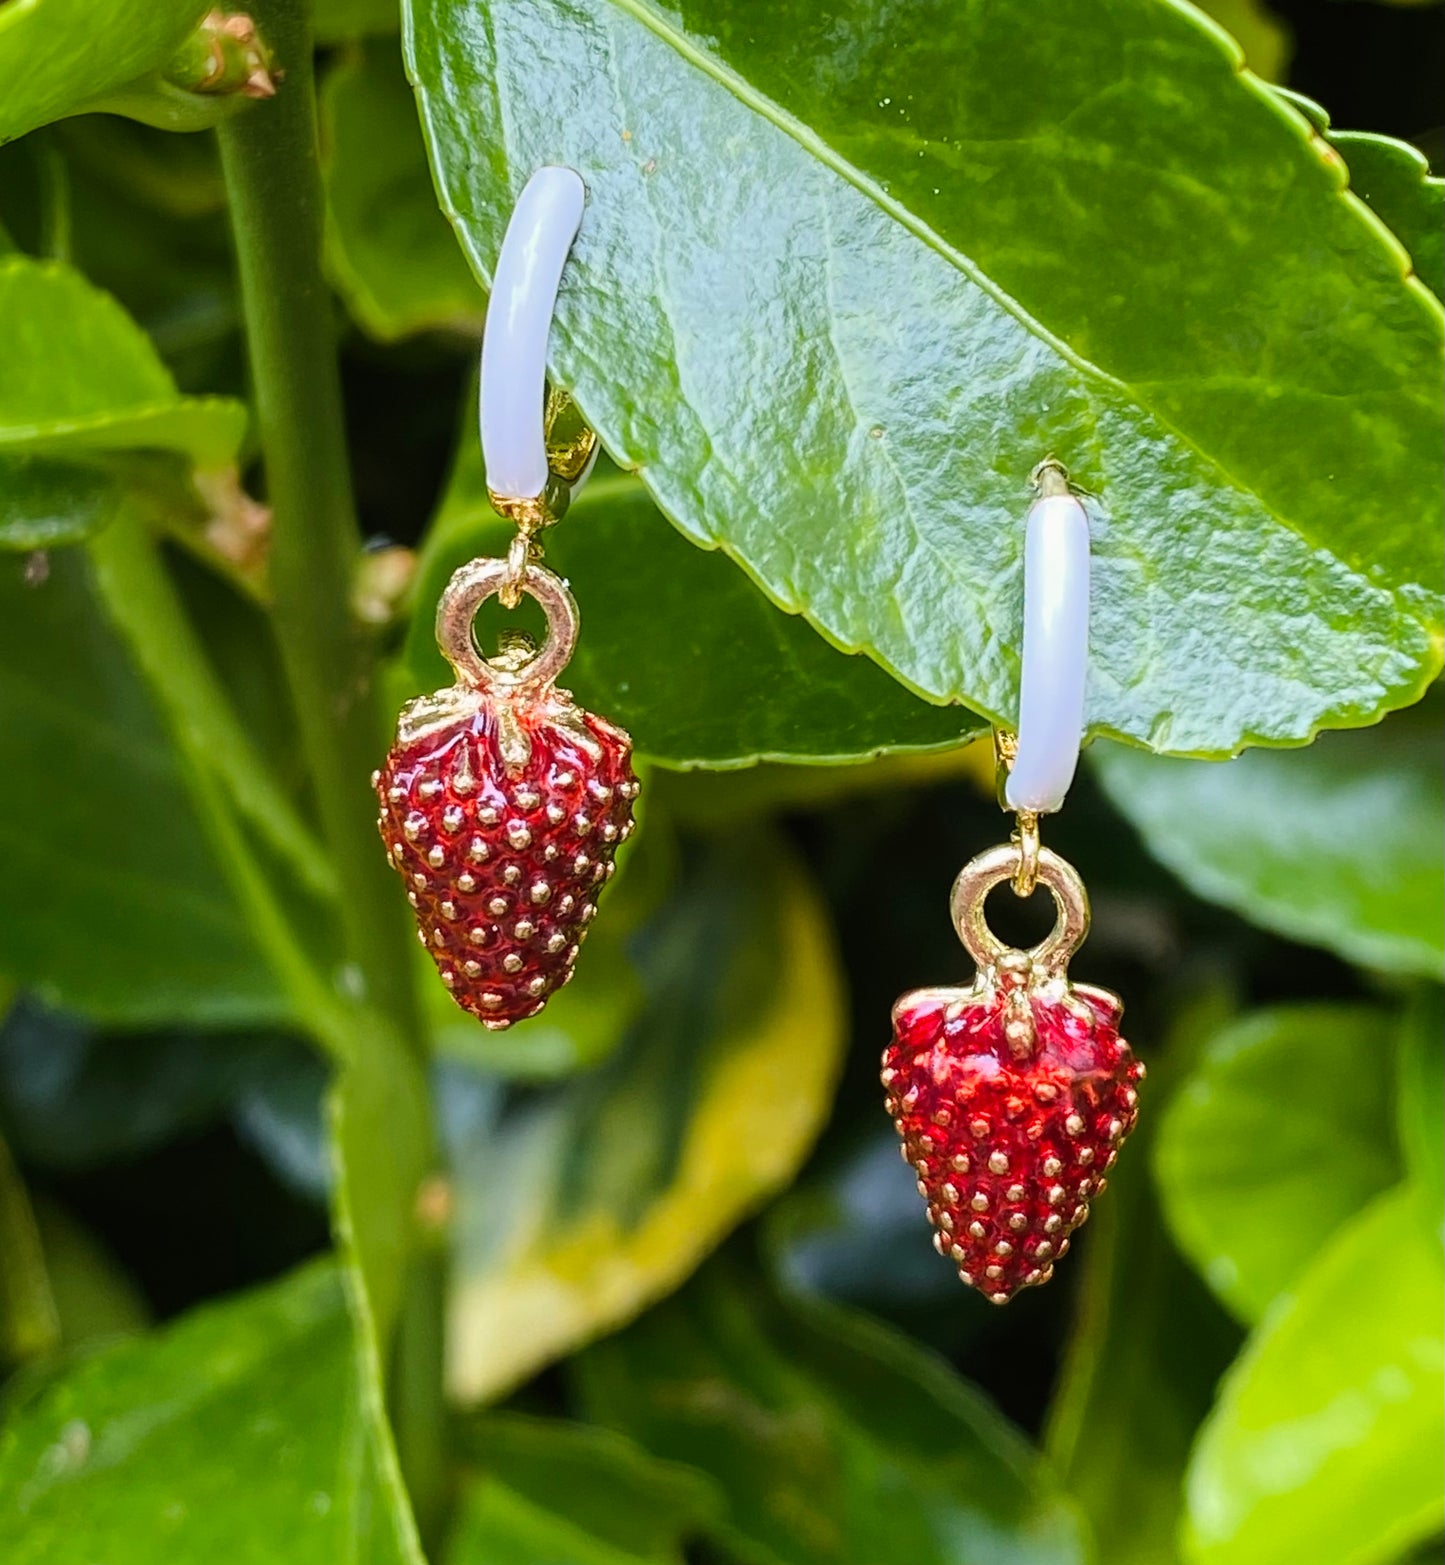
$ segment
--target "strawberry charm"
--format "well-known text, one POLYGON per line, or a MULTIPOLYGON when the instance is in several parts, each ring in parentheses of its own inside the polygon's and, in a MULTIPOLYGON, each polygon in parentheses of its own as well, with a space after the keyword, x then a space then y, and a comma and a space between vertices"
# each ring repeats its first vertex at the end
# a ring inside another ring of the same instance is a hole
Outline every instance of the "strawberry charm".
POLYGON ((504 590, 516 563, 480 558, 457 571, 438 604, 437 641, 458 675, 456 685, 410 702, 401 714, 395 743, 373 780, 382 806, 378 823, 389 857, 406 884, 420 937, 456 1002, 497 1031, 540 1011, 549 995, 568 981, 602 890, 613 873, 615 851, 633 830, 633 802, 638 792, 627 733, 581 708, 554 683, 570 656, 577 633, 577 607, 563 581, 541 565, 525 564, 519 586, 538 601, 548 617, 549 636, 540 651, 482 659, 473 642, 472 619, 484 599, 504 590))
POLYGON ((996 1304, 1006 1304, 1020 1288, 1046 1283, 1099 1193, 1136 1116, 1137 1086, 1146 1072, 1118 1031, 1123 1004, 1109 991, 1068 982, 1066 964, 1088 931, 1088 898, 1077 872, 1034 839, 1031 848, 1009 843, 981 855, 963 869, 953 888, 952 915, 961 939, 978 966, 972 987, 923 989, 903 996, 893 1009, 893 1040, 882 1056, 887 1108, 903 1141, 903 1155, 916 1171, 939 1252, 957 1265, 961 1279, 996 1304), (1027 852, 1029 873, 1049 886, 1059 910, 1054 931, 1038 946, 1024 952, 1005 948, 986 924, 983 899, 996 883, 1023 875, 1027 852))

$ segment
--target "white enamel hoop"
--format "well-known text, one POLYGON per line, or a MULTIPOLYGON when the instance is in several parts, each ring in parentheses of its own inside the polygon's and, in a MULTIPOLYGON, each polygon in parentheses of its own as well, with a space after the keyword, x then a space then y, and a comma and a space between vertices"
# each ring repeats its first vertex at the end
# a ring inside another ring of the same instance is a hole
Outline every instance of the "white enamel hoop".
MULTIPOLYGON (((539 168, 527 182, 510 219, 497 260, 483 334, 480 363, 479 406, 480 436, 489 489, 495 494, 521 499, 536 499, 545 493, 549 477, 544 422, 548 341, 563 269, 581 222, 586 194, 582 178, 571 168, 551 165, 539 168)), ((575 493, 583 481, 580 477, 571 487, 575 493)))
POLYGON ((1016 749, 1005 787, 1005 802, 1014 811, 1055 812, 1061 807, 1076 770, 1083 734, 1089 635, 1090 577, 1090 537, 1087 513, 1073 494, 1046 494, 1031 506, 1026 525, 1024 585, 1024 623, 1020 699, 1016 749))

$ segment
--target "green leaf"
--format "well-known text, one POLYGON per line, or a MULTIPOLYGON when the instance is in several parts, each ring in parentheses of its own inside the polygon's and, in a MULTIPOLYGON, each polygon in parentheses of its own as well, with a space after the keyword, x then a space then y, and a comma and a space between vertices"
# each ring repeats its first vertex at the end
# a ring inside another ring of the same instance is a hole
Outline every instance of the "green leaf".
POLYGON ((301 1043, 281 1035, 187 1030, 175 1032, 104 1034, 77 1019, 23 1002, 0 1027, 0 1120, 21 1158, 52 1170, 84 1170, 134 1158, 221 1116, 234 1098, 253 1083, 266 1082, 287 1070, 297 1055, 311 1062, 301 1043))
POLYGON ((1225 765, 1156 760, 1110 745, 1092 751, 1096 773, 1113 802, 1138 827, 1150 852, 1197 894, 1293 939, 1325 946, 1351 962, 1392 972, 1440 976, 1445 966, 1445 862, 1440 845, 1445 826, 1445 785, 1439 763, 1439 702, 1434 701, 1367 733, 1325 736, 1303 753, 1255 751, 1225 765))
POLYGON ((590 1416, 620 1429, 654 1452, 711 1473, 727 1500, 727 1514, 718 1534, 729 1552, 760 1565, 875 1565, 878 1560, 907 1560, 913 1565, 1061 1565, 1086 1558, 1077 1520, 1024 1439, 943 1362, 878 1324, 832 1307, 776 1304, 758 1284, 716 1267, 619 1337, 588 1350, 577 1363, 577 1379, 590 1416))
POLYGON ((0 1255, 5 1259, 0 1268, 0 1365, 8 1367, 55 1348, 60 1338, 60 1322, 45 1263, 41 1239, 27 1190, 4 1139, 0 1137, 0 1255))
POLYGON ((1305 116, 1328 145, 1343 158, 1348 167, 1350 187, 1408 250, 1416 275, 1438 297, 1445 297, 1445 180, 1430 177, 1428 159, 1414 146, 1390 137, 1371 133, 1334 130, 1325 108, 1300 94, 1281 88, 1281 96, 1305 116))
POLYGON ((224 187, 213 138, 172 134, 109 115, 84 115, 56 127, 49 137, 71 188, 70 261, 92 282, 119 300, 181 383, 189 389, 234 384, 239 366, 239 306, 236 296, 233 243, 227 221, 224 187))
POLYGON ((388 342, 430 327, 479 336, 486 303, 447 223, 437 208, 414 101, 394 45, 351 49, 324 78, 319 94, 329 215, 325 257, 330 278, 358 323, 373 337, 388 342))
POLYGON ((394 33, 398 30, 400 19, 399 0, 315 0, 313 25, 318 42, 333 43, 367 35, 394 33))
POLYGON ((1179 1075, 1202 1041, 1230 1012, 1228 996, 1209 990, 1189 997, 1171 1026, 1166 1048, 1156 1052, 1148 1083, 1147 1111, 1110 1181, 1109 1199, 1098 1207, 1083 1250, 1071 1334, 1048 1418, 1045 1453, 1092 1522, 1100 1560, 1112 1565, 1173 1565, 1179 1558, 1176 1542, 1183 1511, 1182 1483, 1196 1429, 1209 1409, 1217 1380, 1239 1349, 1240 1333, 1171 1243, 1151 1185, 1149 1163, 1159 1121, 1179 1075))
POLYGON ((44 124, 78 112, 164 67, 211 7, 206 0, 108 0, 101 6, 90 0, 21 0, 0 7, 0 80, 7 84, 0 102, 0 144, 44 124))
POLYGON ((493 1397, 572 1348, 620 1324, 677 1285, 738 1221, 793 1175, 827 1115, 844 1040, 840 985, 831 938, 818 897, 779 839, 753 829, 694 852, 678 887, 631 943, 646 1004, 604 1063, 548 1091, 517 1096, 503 1106, 497 1081, 453 1075, 445 1091, 457 1198, 449 1377, 454 1393, 467 1401, 493 1397))
MULTIPOLYGON (((548 561, 572 583, 585 627, 564 679, 582 703, 628 728, 640 754, 670 767, 739 767, 763 760, 847 763, 894 751, 958 746, 981 729, 973 713, 921 703, 869 661, 841 656, 799 620, 779 612, 726 560, 691 548, 665 523, 639 482, 619 473, 595 476, 546 540, 548 561)), ((434 689, 453 678, 436 647, 431 610, 452 571, 474 555, 504 553, 511 530, 489 508, 473 423, 466 421, 446 499, 424 549, 407 662, 417 689, 434 689)))
POLYGON ((117 474, 100 467, 33 456, 0 456, 0 548, 29 551, 46 549, 80 541, 113 522, 125 506, 125 493, 117 474))
POLYGON ((1388 1015, 1372 1007, 1316 1004, 1253 1013, 1225 1028, 1211 1043, 1199 1068, 1183 1086, 1159 1125, 1155 1169, 1166 1213, 1179 1243, 1224 1301, 1245 1321, 1257 1320, 1277 1297, 1292 1285, 1337 1227, 1401 1175, 1393 1137, 1394 1069, 1390 1050, 1396 1025, 1388 1015))
POLYGON ((516 1414, 497 1414, 468 1426, 464 1448, 483 1468, 467 1478, 445 1558, 448 1565, 555 1565, 559 1559, 570 1565, 682 1565, 682 1542, 718 1510, 718 1499, 707 1479, 691 1470, 653 1458, 612 1431, 516 1414))
POLYGON ((1428 160, 1412 146, 1389 137, 1369 133, 1332 131, 1327 139, 1347 161, 1351 187, 1402 242, 1410 254, 1417 276, 1439 298, 1445 298, 1445 180, 1430 177, 1428 160))
POLYGON ((920 1319, 928 1327, 945 1312, 951 1334, 973 1335, 981 1319, 968 1295, 960 1295, 956 1270, 943 1265, 927 1240, 913 1170, 899 1162, 897 1138, 890 1127, 877 1128, 843 1148, 832 1135, 802 1179, 769 1208, 761 1223, 770 1268, 788 1290, 883 1313, 910 1326, 920 1319))
POLYGON ((135 457, 142 452, 170 452, 201 468, 220 468, 234 462, 245 423, 245 409, 228 399, 183 397, 147 338, 114 301, 66 266, 13 255, 0 258, 0 317, 7 321, 7 349, 0 363, 0 547, 30 550, 78 540, 115 521, 130 491, 182 488, 186 470, 135 457))
POLYGON ((992 745, 983 735, 944 750, 903 752, 844 766, 762 763, 742 771, 655 771, 648 780, 649 797, 680 823, 714 826, 766 814, 819 811, 860 798, 878 798, 963 780, 974 783, 992 799, 995 787, 995 766, 992 745))
POLYGON ((162 449, 188 454, 199 467, 220 467, 234 460, 245 423, 245 409, 229 399, 183 397, 145 336, 113 300, 65 265, 14 255, 0 258, 0 310, 7 322, 7 350, 0 368, 0 446, 48 453, 162 449))
POLYGON ((1429 1198, 1437 1231, 1445 1230, 1445 1213, 1440 1210, 1445 1196, 1445 1096, 1442 1092, 1442 1081, 1445 1077, 1445 994, 1435 986, 1418 993, 1406 1011, 1400 1037, 1397 1133, 1406 1168, 1415 1185, 1429 1198))
POLYGON ((139 1290, 100 1241, 64 1209, 45 1199, 36 1201, 36 1213, 50 1289, 53 1296, 63 1345, 70 1348, 143 1331, 149 1323, 149 1309, 139 1290))
POLYGON ((186 1021, 223 1025, 280 1020, 289 1009, 244 923, 194 814, 177 761, 149 694, 137 679, 93 592, 88 562, 76 553, 51 556, 46 579, 30 583, 20 558, 0 556, 0 729, 6 736, 6 764, 0 776, 0 846, 7 867, 0 879, 0 971, 38 991, 47 1001, 101 1020, 132 1025, 186 1021))
POLYGON ((1405 1185, 1380 1197, 1336 1235, 1261 1326, 1223 1385, 1217 1407, 1202 1430, 1190 1469, 1188 1556, 1197 1565, 1276 1565, 1283 1559, 1309 1560, 1311 1565, 1374 1565, 1437 1531, 1442 1521, 1441 1456, 1445 1440, 1445 1375, 1439 1329, 1445 1278, 1439 1244, 1416 1218, 1419 1193, 1405 1185))
POLYGON ((32 1400, 13 1410, 0 1443, 0 1552, 9 1565, 49 1565, 102 1558, 110 1565, 165 1559, 169 1565, 275 1565, 334 1565, 337 1560, 364 1560, 369 1565, 421 1565, 407 1518, 378 1472, 374 1425, 355 1395, 346 1309, 335 1269, 322 1263, 240 1298, 197 1310, 155 1336, 134 1340, 83 1360, 46 1384, 32 1400))
POLYGON ((1239 67, 1237 53, 1187 7, 1133 0, 939 7, 729 4, 665 9, 646 0, 443 0, 408 7, 407 47, 441 199, 480 278, 489 276, 507 216, 527 176, 543 161, 574 165, 591 192, 551 335, 553 365, 621 464, 640 471, 665 512, 692 541, 731 553, 778 604, 801 612, 834 644, 866 652, 924 695, 1009 720, 1017 709, 1024 517, 1029 470, 1052 451, 1094 496, 1095 582, 1090 727, 1169 752, 1224 754, 1251 740, 1300 743, 1320 725, 1357 725, 1416 697, 1440 664, 1438 429, 1441 312, 1294 113, 1239 67))
POLYGON ((1242 51, 1246 65, 1256 75, 1271 83, 1280 80, 1286 71, 1294 48, 1289 31, 1263 0, 1202 0, 1198 7, 1231 35, 1242 51))

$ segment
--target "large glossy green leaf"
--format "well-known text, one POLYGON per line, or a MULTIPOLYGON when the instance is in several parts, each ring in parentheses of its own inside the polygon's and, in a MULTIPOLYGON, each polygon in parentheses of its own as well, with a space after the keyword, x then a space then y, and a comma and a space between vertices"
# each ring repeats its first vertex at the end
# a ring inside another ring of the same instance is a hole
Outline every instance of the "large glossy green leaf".
POLYGON ((1223 1299, 1245 1320, 1256 1320, 1296 1279, 1340 1224, 1401 1176, 1394 1135, 1394 1019, 1374 1007, 1316 1004, 1252 1013, 1222 1030, 1170 1106, 1159 1129, 1155 1166, 1164 1207, 1178 1242, 1223 1299))
POLYGON ((93 593, 87 561, 70 552, 53 555, 43 581, 28 582, 20 557, 0 555, 0 729, 5 735, 6 763, 0 778, 0 844, 6 863, 0 882, 0 970, 57 1003, 97 1018, 130 1024, 187 1020, 221 1024, 280 1019, 288 1008, 249 933, 193 812, 176 759, 156 712, 93 593))
POLYGON ((611 1430, 513 1414, 498 1414, 472 1424, 465 1430, 464 1451, 478 1465, 466 1478, 445 1557, 446 1565, 653 1565, 682 1565, 682 1543, 719 1510, 718 1498, 705 1478, 689 1469, 655 1459, 611 1430))
POLYGON ((1114 803, 1137 825, 1151 853, 1180 877, 1193 892, 1294 939, 1328 947, 1356 964, 1440 978, 1445 966, 1445 782, 1440 763, 1440 706, 1434 697, 1414 712, 1396 717, 1375 731, 1324 736, 1304 753, 1253 752, 1224 765, 1148 758, 1112 745, 1093 749, 1096 773, 1114 803))
POLYGON ((35 549, 82 538, 116 519, 129 492, 149 490, 164 482, 173 491, 184 481, 184 465, 174 471, 152 457, 140 461, 134 453, 172 453, 199 468, 221 468, 234 461, 245 423, 244 408, 228 399, 183 397, 146 337, 115 302, 68 267, 13 255, 0 258, 0 315, 7 323, 6 351, 0 358, 0 547, 35 549))
MULTIPOLYGON (((662 519, 640 482, 613 471, 594 478, 547 540, 548 559, 570 582, 581 606, 583 629, 564 681, 584 704, 615 719, 631 732, 640 753, 671 767, 738 767, 764 759, 809 762, 861 760, 883 752, 958 745, 980 729, 972 713, 922 703, 866 659, 841 656, 800 620, 779 612, 726 560, 691 549, 662 519)), ((425 547, 408 650, 408 666, 417 689, 431 689, 453 678, 436 648, 432 607, 452 570, 476 554, 504 554, 511 529, 490 511, 473 422, 467 419, 444 503, 425 547)))
POLYGON ((1445 1450, 1445 1355, 1439 1338, 1445 1276, 1438 1239, 1418 1219, 1419 1193, 1406 1185, 1382 1196, 1337 1234, 1257 1331, 1243 1357, 1225 1380, 1218 1405, 1203 1428, 1190 1469, 1188 1557, 1199 1565, 1275 1565, 1286 1559, 1309 1560, 1311 1565, 1375 1565, 1438 1531, 1445 1507, 1440 1480, 1445 1450))
POLYGON ((154 1337, 137 1339, 82 1361, 47 1383, 32 1400, 12 1410, 0 1441, 0 1553, 9 1565, 78 1565, 82 1561, 141 1565, 164 1558, 171 1565, 276 1565, 333 1565, 342 1560, 375 1565, 421 1565, 404 1510, 378 1468, 375 1427, 355 1395, 347 1314, 335 1270, 323 1263, 239 1299, 196 1311, 154 1337))
POLYGON ((999 0, 961 7, 731 3, 665 8, 645 0, 437 0, 409 5, 407 45, 442 200, 480 277, 488 276, 512 202, 537 164, 573 164, 591 192, 552 334, 553 363, 620 462, 641 472, 664 510, 695 543, 731 552, 779 604, 801 611, 835 644, 865 651, 920 691, 1007 720, 1017 709, 1023 526, 1029 469, 1052 451, 1092 493, 1096 542, 1090 726, 1172 752, 1226 754, 1248 739, 1298 743, 1320 725, 1355 725, 1416 696, 1439 664, 1440 310, 1295 113, 1245 73, 1224 36, 1166 0, 999 0))
POLYGON ((1149 1161, 1161 1114, 1200 1044, 1230 1012, 1225 995, 1205 990, 1180 1007, 1165 1047, 1151 1059, 1147 1110, 1110 1182, 1109 1196, 1090 1223, 1072 1315, 1072 1330, 1048 1417, 1045 1452, 1092 1523, 1100 1561, 1112 1565, 1175 1565, 1184 1500, 1182 1483, 1196 1429, 1210 1407, 1216 1382, 1239 1348, 1240 1333, 1169 1239, 1151 1183, 1149 1161))
POLYGON ((620 1324, 678 1284, 740 1219, 794 1173, 827 1114, 843 1042, 840 986, 830 932, 816 894, 779 839, 754 828, 695 853, 675 891, 631 940, 644 1004, 604 1063, 548 1091, 504 1097, 496 1080, 452 1075, 443 1096, 450 1122, 457 1216, 449 1351, 451 1388, 468 1401, 494 1396, 564 1352, 620 1324))
POLYGON ((328 202, 326 258, 330 277, 361 327, 385 342, 431 327, 480 335, 485 301, 447 223, 438 211, 413 99, 394 42, 354 48, 341 58, 323 80, 319 94, 328 202))
POLYGON ((721 1535, 730 1552, 759 1565, 873 1565, 884 1559, 919 1565, 1061 1565, 1086 1558, 1078 1521, 1026 1441, 943 1362, 872 1321, 820 1305, 778 1305, 758 1282, 715 1268, 621 1336, 592 1348, 578 1360, 577 1377, 588 1412, 657 1453, 710 1472, 727 1499, 721 1535))
POLYGON ((107 0, 98 6, 93 0, 12 0, 0 9, 0 144, 48 122, 73 114, 165 65, 211 7, 206 0, 107 0))

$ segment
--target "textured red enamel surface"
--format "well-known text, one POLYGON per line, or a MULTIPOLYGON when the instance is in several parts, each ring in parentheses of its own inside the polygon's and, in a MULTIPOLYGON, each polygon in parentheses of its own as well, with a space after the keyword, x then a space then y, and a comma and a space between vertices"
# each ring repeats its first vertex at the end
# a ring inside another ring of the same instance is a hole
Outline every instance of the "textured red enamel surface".
POLYGON ((632 802, 637 792, 626 734, 588 713, 572 709, 571 725, 555 721, 556 705, 513 700, 512 711, 531 744, 528 761, 509 772, 501 760, 496 709, 483 700, 479 710, 410 744, 394 746, 375 782, 382 807, 379 826, 391 861, 406 883, 421 938, 456 1001, 490 1027, 501 1028, 539 1011, 551 993, 567 981, 601 890, 613 872, 615 849, 632 830, 632 802))
POLYGON ((1145 1069, 1117 1033, 1121 1009, 1115 998, 1098 989, 1035 988, 1009 1005, 1008 989, 1026 985, 1026 977, 1005 973, 977 990, 931 990, 904 997, 894 1011, 894 1040, 882 1057, 887 1103, 924 1196, 939 1252, 955 1261, 963 1280, 996 1303, 1006 1303, 1021 1287, 1045 1283, 1105 1183, 1119 1146, 1135 1122, 1136 1086, 1145 1069), (1020 1001, 1031 1011, 1033 1038, 1016 1050, 1004 1036, 1005 1018, 1017 1015, 1020 1001))

